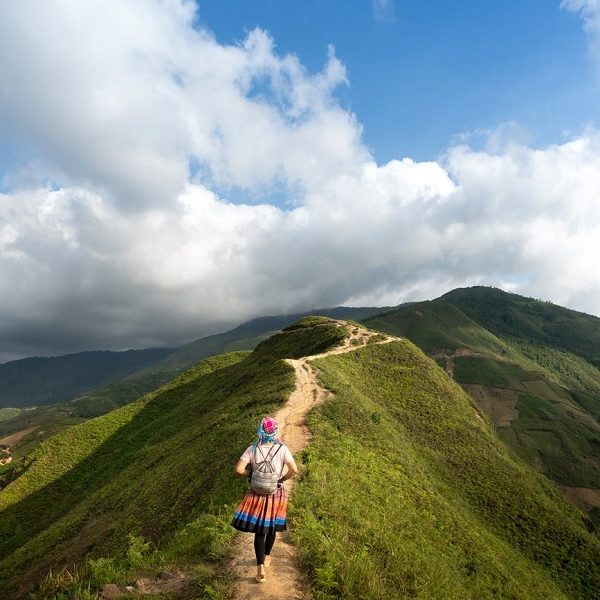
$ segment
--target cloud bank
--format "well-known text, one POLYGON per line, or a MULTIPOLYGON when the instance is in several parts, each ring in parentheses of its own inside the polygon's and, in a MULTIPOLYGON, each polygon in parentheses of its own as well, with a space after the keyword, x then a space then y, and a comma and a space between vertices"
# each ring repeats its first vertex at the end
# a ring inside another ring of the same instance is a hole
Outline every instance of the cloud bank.
POLYGON ((362 141, 360 122, 336 102, 335 89, 348 83, 345 68, 330 47, 322 71, 309 73, 294 55, 279 55, 268 33, 254 29, 239 45, 225 46, 196 24, 195 4, 178 0, 80 3, 63 0, 52 4, 24 1, 0 6, 0 126, 7 148, 0 207, 0 358, 98 348, 119 348, 177 344, 254 316, 343 304, 388 304, 432 297, 456 286, 485 283, 600 314, 600 273, 596 265, 600 235, 600 134, 592 129, 567 142, 538 150, 510 138, 492 136, 487 150, 454 145, 436 162, 413 162, 409 157, 378 165, 362 141), (276 204, 255 201, 276 195, 287 200, 276 204), (230 202, 241 191, 252 203, 230 202))

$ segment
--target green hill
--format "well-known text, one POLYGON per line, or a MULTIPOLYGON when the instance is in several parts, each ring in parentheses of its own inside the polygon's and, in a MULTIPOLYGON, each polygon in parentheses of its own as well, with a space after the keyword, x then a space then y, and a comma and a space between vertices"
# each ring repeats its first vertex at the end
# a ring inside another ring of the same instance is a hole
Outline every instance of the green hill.
MULTIPOLYGON (((75 366, 79 369, 77 390, 86 392, 65 401, 47 406, 38 406, 26 411, 13 410, 0 413, 0 445, 5 437, 17 434, 18 443, 10 443, 16 461, 4 467, 0 466, 0 489, 17 474, 22 466, 21 461, 42 441, 62 430, 81 421, 101 415, 141 397, 167 383, 201 360, 210 356, 242 350, 252 350, 264 339, 307 314, 295 314, 264 317, 252 320, 226 332, 201 338, 174 350, 156 351, 142 351, 148 359, 133 369, 133 362, 126 372, 122 371, 111 374, 104 369, 92 374, 93 370, 98 367, 98 356, 122 355, 120 361, 126 356, 143 356, 139 354, 92 352, 41 360, 43 371, 21 368, 21 379, 15 370, 11 388, 32 389, 41 395, 52 393, 55 398, 69 398, 72 372, 75 366), (103 383, 102 387, 94 387, 99 382, 103 383)), ((313 312, 334 318, 364 318, 382 309, 372 307, 337 307, 313 312)), ((38 359, 25 359, 14 364, 18 365, 36 363, 38 359)), ((34 396, 25 394, 26 404, 34 403, 34 396)))
POLYGON ((563 486, 564 492, 600 526, 600 484, 600 372, 591 360, 600 354, 600 319, 567 309, 489 288, 467 288, 453 291, 434 301, 411 304, 365 320, 369 326, 391 334, 408 336, 459 382, 496 426, 498 435, 529 463, 563 486))
POLYGON ((183 346, 157 362, 126 377, 115 381, 72 400, 68 408, 74 415, 87 417, 100 415, 116 407, 121 406, 166 383, 199 361, 207 357, 234 351, 252 350, 263 340, 294 322, 311 314, 324 316, 336 319, 363 319, 381 310, 375 307, 336 307, 329 309, 322 309, 306 313, 261 317, 242 324, 226 332, 201 338, 183 346))
POLYGON ((91 351, 55 357, 33 357, 0 364, 0 407, 20 407, 52 404, 67 399, 80 392, 102 385, 108 381, 123 377, 161 359, 173 351, 165 347, 145 350, 130 350, 122 352, 102 351, 91 351))
POLYGON ((514 351, 510 346, 451 304, 438 301, 427 301, 407 304, 383 313, 365 318, 364 322, 373 328, 384 330, 394 335, 400 335, 408 337, 427 353, 442 354, 461 348, 468 348, 499 357, 514 357, 514 351))
MULTIPOLYGON (((409 341, 371 346, 316 361, 324 384, 335 394, 310 415, 313 443, 299 458, 304 470, 292 502, 292 533, 317 598, 514 598, 592 598, 600 596, 600 542, 584 528, 580 514, 563 500, 553 486, 510 452, 478 414, 468 396, 409 341)), ((228 522, 245 486, 231 471, 241 451, 253 437, 258 418, 284 404, 294 384, 293 370, 281 359, 318 353, 339 343, 347 333, 338 323, 309 319, 260 343, 254 352, 229 354, 204 360, 170 384, 124 407, 61 432, 36 448, 29 469, 0 494, 0 584, 7 599, 24 598, 37 583, 36 598, 92 598, 104 582, 126 583, 143 574, 175 566, 193 571, 196 579, 194 597, 226 598, 226 558, 233 531, 228 522)))
POLYGON ((600 318, 572 310, 550 303, 505 292, 498 289, 486 287, 473 287, 453 290, 439 299, 451 303, 488 330, 502 337, 524 339, 530 342, 562 350, 581 357, 596 367, 600 366, 600 318))
POLYGON ((307 471, 293 503, 297 524, 295 536, 324 596, 351 598, 591 598, 600 595, 600 543, 585 531, 577 514, 560 497, 554 486, 521 463, 495 436, 460 388, 408 341, 382 346, 374 346, 317 361, 324 384, 336 394, 309 420, 316 437, 306 454, 307 471))

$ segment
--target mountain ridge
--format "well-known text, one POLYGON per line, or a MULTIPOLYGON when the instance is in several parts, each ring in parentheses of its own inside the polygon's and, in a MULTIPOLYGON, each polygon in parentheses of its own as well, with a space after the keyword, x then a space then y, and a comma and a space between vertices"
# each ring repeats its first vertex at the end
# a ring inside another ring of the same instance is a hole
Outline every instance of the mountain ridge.
POLYGON ((434 300, 399 308, 367 319, 369 326, 394 335, 405 335, 430 356, 470 394, 495 427, 498 435, 525 460, 562 486, 565 495, 587 513, 597 528, 600 524, 600 372, 591 359, 600 353, 600 320, 595 317, 537 300, 511 294, 492 288, 477 287, 454 290, 434 300), (572 332, 586 329, 585 345, 572 332), (549 310, 553 317, 546 322, 549 310))
MULTIPOLYGON (((586 531, 580 513, 563 500, 551 482, 528 467, 497 438, 470 398, 411 342, 402 340, 383 345, 371 344, 313 361, 321 383, 332 394, 308 415, 313 443, 296 457, 303 471, 291 502, 292 540, 302 559, 311 590, 323 598, 466 598, 592 598, 600 594, 600 541, 586 531)), ((11 600, 35 590, 33 598, 53 600, 83 593, 96 594, 107 583, 122 585, 166 568, 194 569, 196 597, 226 598, 231 592, 226 573, 233 531, 228 522, 245 486, 232 475, 232 466, 253 435, 258 418, 283 406, 294 387, 294 372, 284 359, 315 354, 342 344, 356 325, 332 323, 324 319, 281 332, 260 343, 254 352, 207 358, 166 386, 126 406, 66 430, 39 445, 30 468, 0 494, 0 579, 11 600)))

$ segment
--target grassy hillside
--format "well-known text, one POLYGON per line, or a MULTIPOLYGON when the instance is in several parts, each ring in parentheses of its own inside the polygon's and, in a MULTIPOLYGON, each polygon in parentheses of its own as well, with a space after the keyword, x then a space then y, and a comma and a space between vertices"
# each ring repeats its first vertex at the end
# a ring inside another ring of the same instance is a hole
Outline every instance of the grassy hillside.
MULTIPOLYGON (((590 357, 600 352, 600 335, 597 340, 594 333, 598 319, 546 303, 509 294, 490 288, 468 288, 448 293, 438 300, 408 305, 366 320, 368 325, 389 333, 408 337, 432 357, 468 391, 496 426, 498 434, 524 459, 558 483, 571 487, 570 497, 577 499, 579 494, 589 498, 589 493, 574 488, 600 490, 600 370, 574 351, 579 349, 578 343, 569 332, 569 326, 588 328, 586 347, 590 357)), ((593 521, 600 527, 600 509, 588 506, 589 502, 578 502, 579 507, 589 511, 593 521)))
MULTIPOLYGON (((437 598, 588 599, 600 596, 600 542, 585 530, 578 512, 563 501, 553 485, 518 460, 498 439, 476 410, 467 395, 411 343, 406 341, 371 346, 316 361, 324 384, 335 393, 309 417, 315 440, 298 460, 304 463, 303 474, 292 501, 292 532, 317 598, 437 598)), ((226 598, 226 554, 234 531, 228 524, 246 485, 231 470, 242 449, 252 440, 258 418, 283 404, 294 385, 293 371, 281 358, 314 354, 342 341, 347 331, 326 320, 311 318, 262 342, 253 353, 229 354, 205 360, 167 386, 127 406, 63 431, 38 447, 32 467, 0 493, 0 584, 8 599, 25 597, 34 583, 41 582, 34 599, 94 598, 104 582, 129 583, 144 573, 152 575, 174 565, 194 572, 194 588, 189 597, 226 598), (78 566, 61 572, 59 568, 73 563, 78 566), (50 565, 55 573, 44 578, 50 565)))
POLYGON ((0 408, 0 421, 6 420, 14 417, 19 415, 22 411, 24 409, 14 408, 0 408))
POLYGON ((443 301, 451 303, 488 330, 503 337, 525 339, 530 342, 563 350, 581 357, 596 367, 600 366, 600 318, 572 310, 547 302, 508 293, 498 289, 486 287, 473 287, 453 290, 439 298, 443 301))
POLYGON ((307 313, 261 317, 242 324, 226 332, 201 338, 183 346, 147 368, 138 371, 125 378, 110 383, 73 400, 69 408, 77 416, 97 416, 115 407, 123 405, 164 384, 199 361, 207 357, 233 351, 252 350, 262 341, 276 332, 309 315, 319 315, 336 319, 359 319, 367 317, 382 309, 372 307, 338 307, 334 308, 318 310, 307 313))
POLYGON ((161 359, 173 351, 172 349, 159 348, 144 350, 130 350, 123 352, 99 351, 84 352, 49 358, 37 357, 23 359, 0 364, 0 407, 18 407, 51 404, 66 400, 78 393, 102 385, 108 381, 123 377, 161 359))
POLYGON ((586 532, 576 511, 564 502, 552 484, 523 465, 495 436, 473 407, 469 398, 409 341, 370 347, 316 361, 323 383, 336 394, 310 417, 310 425, 315 437, 304 458, 307 466, 294 499, 294 534, 322 598, 441 598, 445 599, 484 598, 594 598, 600 596, 600 543, 586 532))
MULTIPOLYGON (((31 586, 48 571, 78 561, 89 551, 93 556, 106 555, 126 560, 130 533, 164 546, 186 534, 180 531, 186 524, 201 538, 211 535, 204 526, 223 532, 218 516, 224 511, 229 516, 228 504, 238 499, 243 485, 232 474, 232 466, 253 437, 258 418, 284 402, 293 387, 293 369, 280 359, 293 346, 307 353, 318 352, 343 338, 345 334, 338 326, 325 322, 315 326, 281 333, 259 347, 254 354, 234 353, 205 360, 168 385, 124 407, 66 430, 43 443, 34 451, 30 468, 0 493, 0 585, 10 597, 23 597, 31 586)), ((195 554, 197 560, 208 560, 218 551, 208 543, 208 548, 195 554)), ((228 535, 220 534, 226 540, 234 532, 224 528, 228 535)))
MULTIPOLYGON (((129 403, 166 384, 202 359, 224 353, 253 349, 262 341, 277 331, 300 319, 302 314, 265 317, 252 320, 224 333, 205 337, 155 358, 151 365, 147 364, 124 377, 110 377, 110 381, 101 387, 90 390, 90 386, 85 386, 86 392, 67 401, 47 406, 41 406, 25 411, 14 409, 4 413, 0 408, 0 445, 3 438, 17 434, 18 442, 9 444, 17 461, 4 468, 0 467, 0 490, 23 465, 18 461, 28 455, 40 442, 72 425, 87 419, 99 416, 129 403)), ((14 385, 31 385, 45 393, 49 390, 44 382, 49 381, 51 385, 65 373, 61 366, 70 357, 59 357, 55 359, 44 359, 48 376, 32 382, 17 380, 14 385)), ((328 308, 314 313, 338 318, 362 318, 380 310, 372 307, 353 308, 349 307, 328 308)), ((95 353, 85 353, 73 357, 84 361, 84 369, 86 373, 93 364, 95 353), (85 358, 88 354, 92 362, 85 363, 85 358)), ((22 375, 30 376, 29 370, 22 375)))
POLYGON ((395 335, 407 337, 426 352, 434 354, 466 347, 500 357, 514 356, 514 350, 500 339, 482 327, 451 304, 435 301, 428 301, 410 304, 364 319, 368 326, 395 335))

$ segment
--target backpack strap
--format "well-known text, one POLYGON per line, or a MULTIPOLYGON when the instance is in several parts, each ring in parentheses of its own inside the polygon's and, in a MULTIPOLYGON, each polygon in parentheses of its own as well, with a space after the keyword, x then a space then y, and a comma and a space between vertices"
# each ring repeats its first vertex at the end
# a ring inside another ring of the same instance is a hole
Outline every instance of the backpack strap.
POLYGON ((258 449, 262 458, 262 462, 266 462, 273 459, 277 454, 283 445, 281 442, 279 442, 270 447, 266 457, 265 456, 259 444, 258 443, 254 446, 253 457, 256 464, 259 464, 255 457, 256 448, 258 449), (277 446, 277 449, 271 457, 270 455, 274 447, 277 446))
MULTIPOLYGON (((277 454, 283 445, 283 444, 279 442, 277 445, 277 449, 271 458, 272 461, 277 454)), ((271 449, 272 451, 272 448, 271 449)))
POLYGON ((263 460, 265 459, 264 454, 260 448, 258 443, 257 442, 254 446, 252 457, 256 466, 259 462, 256 457, 256 450, 258 450, 263 460))
MULTIPOLYGON (((283 446, 284 445, 280 442, 278 442, 278 446, 276 451, 271 460, 276 456, 279 451, 283 446)), ((280 470, 279 478, 281 478, 283 473, 283 469, 285 465, 282 465, 281 472, 280 470)))

